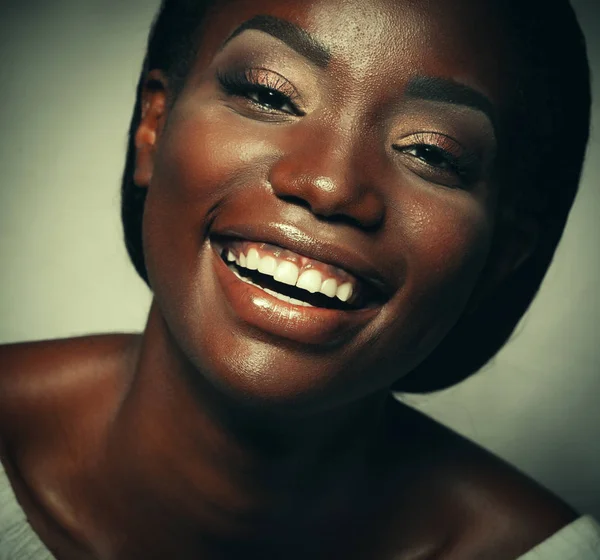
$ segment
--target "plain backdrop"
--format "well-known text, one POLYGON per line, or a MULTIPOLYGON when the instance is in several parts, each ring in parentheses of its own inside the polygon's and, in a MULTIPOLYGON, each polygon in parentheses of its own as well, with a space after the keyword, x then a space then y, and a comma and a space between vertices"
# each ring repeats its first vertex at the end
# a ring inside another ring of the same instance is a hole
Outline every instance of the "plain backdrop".
MULTIPOLYGON (((124 160, 126 133, 149 25, 158 4, 157 0, 31 0, 26 2, 0 1, 0 173, 0 342, 62 337, 94 332, 138 331, 143 328, 151 296, 129 263, 122 240, 119 216, 119 183, 124 160)), ((420 397, 400 397, 518 466, 581 510, 600 518, 600 249, 600 146, 598 136, 600 110, 596 99, 592 135, 582 187, 557 255, 538 297, 508 345, 484 370, 463 384, 443 392, 420 397)), ((600 96, 600 0, 574 0, 588 43, 596 97, 600 96)))

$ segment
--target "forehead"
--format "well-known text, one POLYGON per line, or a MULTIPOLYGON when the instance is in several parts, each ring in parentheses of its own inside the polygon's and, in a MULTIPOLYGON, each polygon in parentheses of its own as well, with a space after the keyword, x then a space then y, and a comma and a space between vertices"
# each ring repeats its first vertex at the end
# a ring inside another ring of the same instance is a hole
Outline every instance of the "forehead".
POLYGON ((201 55, 209 59, 227 36, 242 23, 258 15, 271 15, 291 22, 303 28, 331 51, 331 68, 347 74, 350 79, 367 82, 383 76, 396 88, 399 80, 406 81, 415 76, 436 76, 450 79, 479 89, 500 106, 510 87, 506 82, 507 70, 511 65, 507 30, 503 27, 499 3, 493 0, 287 0, 217 0, 203 26, 201 55))

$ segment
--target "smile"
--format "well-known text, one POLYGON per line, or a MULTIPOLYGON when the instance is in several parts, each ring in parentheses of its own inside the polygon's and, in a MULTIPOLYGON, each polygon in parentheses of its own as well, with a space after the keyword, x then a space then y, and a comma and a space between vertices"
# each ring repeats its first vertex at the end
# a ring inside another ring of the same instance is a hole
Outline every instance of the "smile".
POLYGON ((373 320, 379 313, 384 302, 384 295, 366 279, 334 265, 301 254, 273 243, 226 236, 211 236, 211 244, 215 258, 215 270, 229 309, 239 319, 263 332, 304 344, 328 345, 339 343, 351 337, 373 320))
POLYGON ((318 307, 349 310, 359 308, 362 296, 365 291, 356 277, 336 267, 309 258, 271 244, 236 240, 232 240, 224 244, 221 250, 221 257, 236 276, 241 280, 263 290, 267 293, 286 303, 306 307, 318 307))

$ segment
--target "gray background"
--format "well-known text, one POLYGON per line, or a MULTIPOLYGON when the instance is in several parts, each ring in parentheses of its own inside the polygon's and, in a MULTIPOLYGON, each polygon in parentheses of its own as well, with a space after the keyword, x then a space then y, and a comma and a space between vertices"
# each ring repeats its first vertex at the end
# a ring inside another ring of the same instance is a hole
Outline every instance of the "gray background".
MULTIPOLYGON (((0 167, 3 179, 0 191, 0 342, 60 337, 93 332, 141 330, 151 297, 129 264, 121 238, 118 191, 125 150, 125 138, 148 27, 158 2, 138 0, 32 0, 0 3, 0 167)), ((582 188, 557 255, 540 293, 508 346, 478 375, 459 386, 435 395, 401 397, 513 463, 579 508, 600 518, 600 308, 600 239, 599 210, 600 146, 598 137, 600 85, 600 0, 575 0, 575 5, 588 39, 596 97, 592 136, 582 188)))

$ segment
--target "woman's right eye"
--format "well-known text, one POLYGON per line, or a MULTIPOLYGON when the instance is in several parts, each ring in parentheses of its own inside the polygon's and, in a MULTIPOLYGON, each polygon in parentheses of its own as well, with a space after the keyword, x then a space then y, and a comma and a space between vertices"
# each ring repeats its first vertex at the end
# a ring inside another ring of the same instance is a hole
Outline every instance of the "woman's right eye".
POLYGON ((266 108, 289 113, 296 114, 296 109, 289 98, 289 97, 282 93, 273 89, 258 85, 249 86, 245 94, 252 101, 266 108))
POLYGON ((263 69, 248 69, 246 70, 222 73, 216 75, 223 90, 229 95, 247 99, 263 111, 271 113, 283 113, 296 116, 301 116, 305 113, 299 109, 295 101, 299 99, 299 95, 293 86, 279 74, 263 69))

